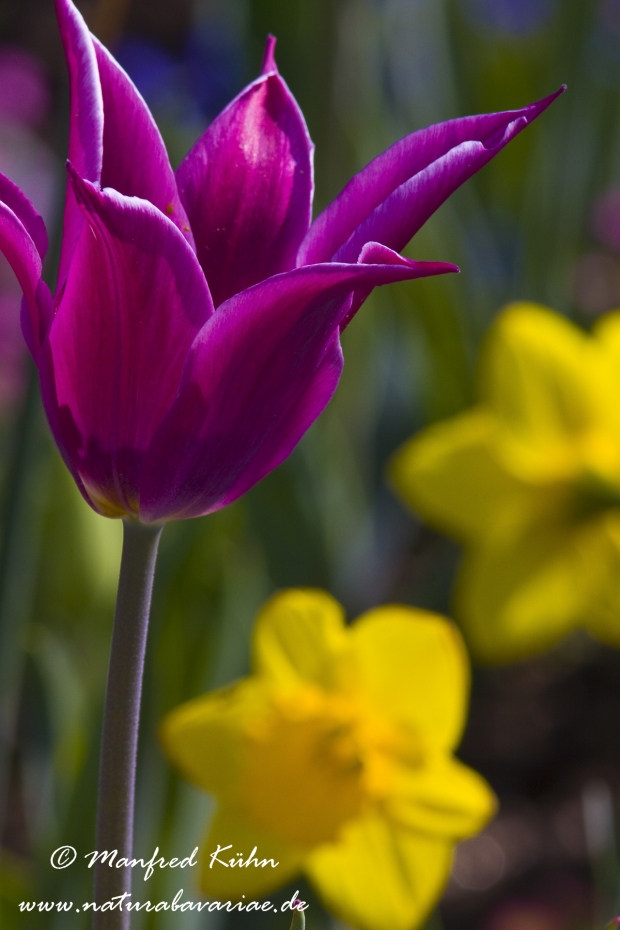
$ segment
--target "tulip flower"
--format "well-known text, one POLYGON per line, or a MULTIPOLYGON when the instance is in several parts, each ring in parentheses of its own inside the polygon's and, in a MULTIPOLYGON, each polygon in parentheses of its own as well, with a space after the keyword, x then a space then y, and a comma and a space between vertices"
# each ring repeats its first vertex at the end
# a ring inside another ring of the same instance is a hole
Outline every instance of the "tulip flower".
POLYGON ((486 782, 452 756, 465 720, 469 674, 467 656, 456 628, 444 618, 425 611, 397 605, 373 609, 346 627, 341 606, 323 591, 298 589, 279 593, 259 613, 253 637, 253 674, 231 686, 197 698, 173 710, 163 721, 161 735, 166 753, 192 783, 216 796, 217 808, 203 845, 200 886, 205 893, 219 899, 244 899, 265 895, 304 872, 330 910, 359 930, 411 930, 421 923, 439 896, 448 876, 454 843, 480 830, 495 810, 495 799, 486 782), (251 858, 276 862, 257 868, 251 858))
POLYGON ((519 304, 508 307, 493 325, 480 358, 478 376, 480 400, 475 408, 420 432, 396 454, 391 467, 392 482, 407 503, 432 524, 463 544, 465 552, 456 586, 455 609, 473 654, 483 662, 504 662, 527 657, 558 642, 569 631, 580 626, 602 642, 620 647, 620 383, 620 313, 612 313, 597 323, 591 336, 552 311, 535 305, 519 304))
POLYGON ((557 94, 521 110, 455 120, 411 134, 368 165, 312 224, 313 147, 301 112, 275 66, 273 38, 268 41, 262 72, 213 122, 174 173, 151 114, 127 75, 88 30, 71 0, 55 0, 70 77, 71 107, 67 196, 57 289, 53 301, 40 275, 46 243, 42 222, 26 198, 6 179, 0 179, 0 248, 11 262, 24 292, 23 329, 39 370, 44 403, 53 436, 84 498, 100 514, 151 523, 202 515, 231 503, 284 460, 326 405, 338 384, 343 362, 338 334, 375 286, 457 270, 452 264, 406 260, 398 253, 447 196, 485 164, 547 107, 557 94))
MULTIPOLYGON (((215 119, 174 173, 153 117, 129 78, 88 29, 71 0, 54 0, 69 73, 71 107, 63 236, 55 296, 40 278, 47 242, 44 224, 27 197, 8 179, 0 175, 0 246, 23 289, 22 331, 38 368, 44 406, 55 441, 84 498, 101 515, 124 518, 124 542, 102 739, 97 848, 118 849, 121 859, 130 859, 140 689, 157 544, 164 521, 207 514, 234 501, 286 458, 328 402, 337 386, 343 363, 339 334, 375 286, 459 270, 446 263, 411 261, 398 253, 453 191, 482 167, 550 104, 557 94, 519 110, 455 120, 411 134, 370 163, 312 223, 313 148, 302 114, 276 67, 272 37, 268 41, 261 74, 215 119)), ((95 891, 98 902, 123 894, 130 888, 130 869, 113 870, 95 865, 95 891)), ((128 927, 129 916, 117 911, 94 915, 97 930, 128 927)))

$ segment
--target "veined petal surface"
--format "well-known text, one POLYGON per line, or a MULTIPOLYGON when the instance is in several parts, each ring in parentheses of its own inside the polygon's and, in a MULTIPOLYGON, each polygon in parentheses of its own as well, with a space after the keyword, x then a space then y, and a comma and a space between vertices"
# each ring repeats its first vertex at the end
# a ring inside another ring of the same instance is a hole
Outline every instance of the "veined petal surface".
POLYGON ((96 55, 103 97, 104 115, 103 158, 101 174, 101 187, 111 187, 123 195, 139 197, 150 202, 170 218, 192 245, 193 239, 185 211, 180 201, 175 178, 161 134, 145 102, 128 76, 107 50, 96 38, 92 37, 96 55))
MULTIPOLYGON (((103 110, 103 101, 95 51, 90 34, 82 16, 70 0, 54 0, 69 74, 70 94, 70 121, 68 158, 81 178, 94 182, 100 182, 103 154, 104 117, 103 110)), ((77 204, 71 184, 67 184, 64 218, 64 228, 57 287, 62 288, 83 222, 82 214, 77 204)))
POLYGON ((299 251, 297 264, 301 265, 330 260, 355 261, 365 241, 376 240, 399 252, 436 209, 463 183, 495 156, 508 142, 547 108, 561 91, 520 110, 462 118, 435 125, 411 134, 377 157, 347 184, 343 191, 314 222, 299 251))
POLYGON ((195 336, 213 309, 208 289, 194 253, 177 228, 153 205, 137 198, 128 198, 109 190, 101 192, 72 173, 74 188, 87 218, 72 261, 63 297, 49 334, 42 373, 44 400, 62 434, 55 438, 79 472, 95 506, 109 515, 138 512, 139 478, 142 456, 161 420, 176 396, 187 353, 195 336))
POLYGON ((293 268, 298 248, 310 225, 313 188, 313 148, 302 113, 285 83, 276 71, 270 71, 249 85, 212 123, 176 171, 178 186, 195 238, 198 257, 206 276, 216 307, 235 294, 271 276, 293 268))
POLYGON ((141 512, 148 521, 201 515, 227 505, 244 493, 288 455, 331 398, 340 377, 342 358, 336 329, 350 306, 351 290, 417 277, 417 270, 407 265, 325 265, 304 268, 274 277, 230 299, 218 309, 197 338, 190 353, 178 397, 155 437, 146 459, 141 494, 141 512))

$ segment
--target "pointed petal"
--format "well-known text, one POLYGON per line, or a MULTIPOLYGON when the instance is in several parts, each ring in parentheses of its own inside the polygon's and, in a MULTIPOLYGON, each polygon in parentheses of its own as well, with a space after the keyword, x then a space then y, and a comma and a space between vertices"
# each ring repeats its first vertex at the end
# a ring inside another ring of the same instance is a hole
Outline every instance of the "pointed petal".
POLYGON ((416 276, 416 270, 403 265, 320 265, 291 272, 273 278, 234 297, 220 307, 198 337, 189 356, 179 396, 149 449, 141 492, 141 511, 147 520, 195 516, 223 507, 245 492, 285 458, 326 405, 338 383, 342 362, 336 327, 350 305, 352 287, 371 287, 416 276))
POLYGON ((436 757, 430 764, 418 768, 401 766, 395 776, 391 793, 385 803, 388 817, 402 825, 435 836, 442 836, 451 840, 462 840, 480 831, 496 812, 497 802, 488 784, 480 775, 457 760, 447 757, 436 757))
POLYGON ((309 589, 292 589, 277 594, 266 603, 257 617, 253 638, 253 666, 256 673, 266 677, 283 687, 298 686, 302 683, 310 681, 327 690, 333 689, 337 682, 338 665, 342 656, 349 648, 344 623, 344 611, 337 601, 324 591, 309 589))
POLYGON ((466 651, 456 627, 440 616, 423 610, 401 606, 375 608, 362 616, 351 627, 353 654, 366 698, 377 714, 406 725, 421 736, 426 743, 446 749, 453 749, 460 737, 465 719, 467 694, 469 686, 469 669, 466 651))
MULTIPOLYGON (((195 237, 197 253, 211 290, 216 307, 231 296, 271 276, 293 268, 298 248, 310 225, 313 188, 313 148, 302 113, 285 83, 275 70, 269 70, 246 88, 213 122, 182 163, 177 172, 178 187, 195 237)), ((269 68, 276 67, 268 44, 266 61, 269 68)))
POLYGON ((30 201, 16 184, 0 172, 0 201, 10 208, 20 221, 37 247, 41 260, 45 258, 48 246, 48 239, 44 221, 30 201))
POLYGON ((93 37, 103 97, 104 115, 103 158, 100 186, 112 188, 124 195, 139 197, 150 202, 169 217, 193 245, 193 240, 186 214, 179 197, 175 178, 162 137, 146 104, 129 77, 101 43, 93 37))
POLYGON ((69 272, 63 297, 49 334, 47 346, 49 366, 44 386, 47 406, 59 407, 62 436, 57 438, 76 467, 95 504, 113 514, 136 511, 141 458, 158 425, 175 397, 188 349, 212 309, 208 288, 194 254, 177 228, 147 201, 126 197, 109 190, 101 192, 71 172, 74 191, 87 218, 69 272))
POLYGON ((462 118, 435 125, 407 136, 375 159, 351 180, 334 202, 315 220, 300 249, 297 266, 330 260, 355 261, 365 241, 376 240, 399 252, 435 210, 463 183, 495 156, 508 142, 547 108, 563 89, 543 100, 520 110, 462 118))
MULTIPOLYGON (((94 182, 100 181, 103 152, 103 102, 95 52, 89 31, 81 15, 70 0, 54 0, 69 74, 70 94, 70 121, 68 157, 76 171, 82 178, 94 182)), ((83 218, 70 184, 67 184, 63 238, 57 287, 62 287, 83 223, 83 218)))
POLYGON ((420 925, 438 898, 448 878, 452 855, 452 844, 442 837, 429 836, 401 827, 374 813, 347 824, 340 842, 320 846, 311 852, 303 868, 329 910, 346 922, 362 930, 409 930, 420 925))

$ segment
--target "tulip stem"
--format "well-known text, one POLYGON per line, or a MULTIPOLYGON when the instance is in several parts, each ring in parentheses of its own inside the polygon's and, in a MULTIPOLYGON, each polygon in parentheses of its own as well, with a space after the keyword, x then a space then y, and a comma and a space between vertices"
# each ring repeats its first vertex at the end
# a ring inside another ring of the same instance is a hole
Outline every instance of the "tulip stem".
MULTIPOLYGON (((131 892, 131 869, 127 867, 116 868, 116 863, 121 858, 129 860, 132 856, 135 780, 142 680, 155 564, 162 526, 125 521, 121 564, 106 693, 100 761, 96 848, 99 853, 117 851, 114 862, 97 859, 94 866, 95 901, 98 906, 131 892)), ((129 930, 131 913, 123 906, 130 900, 128 896, 117 906, 109 905, 106 911, 94 911, 93 930, 129 930)))

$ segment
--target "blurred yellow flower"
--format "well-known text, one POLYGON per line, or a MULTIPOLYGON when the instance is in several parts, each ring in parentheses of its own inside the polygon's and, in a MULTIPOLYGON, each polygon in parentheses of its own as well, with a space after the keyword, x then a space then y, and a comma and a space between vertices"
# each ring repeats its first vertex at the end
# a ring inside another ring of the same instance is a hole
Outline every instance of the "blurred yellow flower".
POLYGON ((454 843, 478 831, 494 812, 495 800, 485 781, 450 755, 463 728, 468 688, 468 661, 456 627, 437 614, 394 605, 372 610, 347 628, 340 605, 323 591, 291 589, 273 597, 259 614, 253 640, 253 674, 232 686, 198 698, 172 711, 162 723, 162 741, 169 757, 190 781, 217 796, 217 809, 202 852, 201 885, 205 893, 216 898, 250 899, 270 892, 303 871, 332 912, 362 930, 409 930, 419 924, 434 904, 447 880, 454 843), (218 860, 274 859, 278 867, 225 867, 210 857, 222 846, 218 860))
POLYGON ((479 363, 479 404, 471 410, 423 431, 398 451, 391 465, 391 481, 406 501, 430 523, 464 544, 465 550, 455 594, 455 607, 473 654, 482 661, 501 662, 526 657, 553 644, 572 628, 583 627, 601 641, 620 647, 620 311, 599 320, 591 336, 546 308, 529 304, 513 304, 500 315, 488 335, 479 363))

